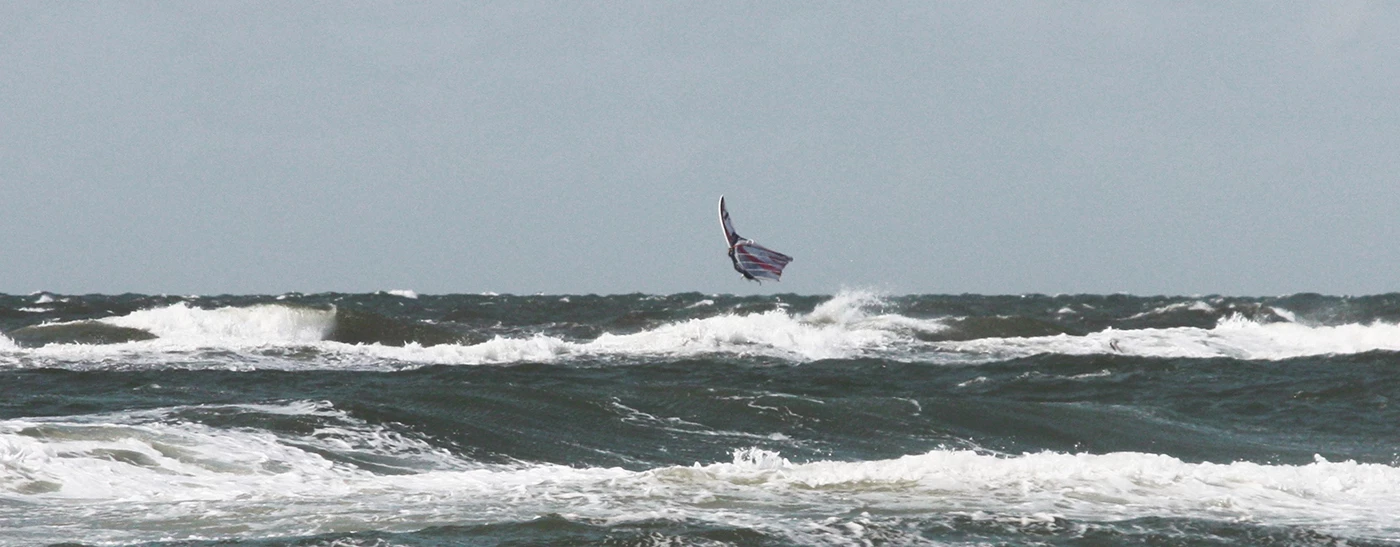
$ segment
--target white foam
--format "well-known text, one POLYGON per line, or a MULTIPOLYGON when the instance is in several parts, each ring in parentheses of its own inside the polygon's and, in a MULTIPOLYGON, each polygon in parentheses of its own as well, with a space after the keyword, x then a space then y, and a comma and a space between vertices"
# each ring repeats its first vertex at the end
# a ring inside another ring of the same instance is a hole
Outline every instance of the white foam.
POLYGON ((911 509, 928 512, 989 513, 1020 516, 1052 516, 1091 521, 1109 521, 1152 516, 1253 521, 1276 525, 1299 525, 1351 535, 1394 536, 1400 528, 1391 516, 1400 508, 1400 469, 1387 465, 1318 461, 1303 466, 1248 464, 1189 463, 1167 456, 1141 453, 1085 454, 1044 453, 1005 457, 955 450, 942 450, 890 460, 859 462, 821 462, 794 464, 773 453, 757 450, 736 451, 733 463, 653 471, 661 480, 693 485, 731 499, 744 498, 776 504, 794 511, 809 505, 814 512, 833 505, 888 511, 911 509))
POLYGON ((1269 309, 1274 313, 1288 322, 1296 323, 1300 321, 1293 312, 1282 308, 1270 307, 1269 309))
POLYGON ((1152 516, 1294 525, 1354 537, 1394 537, 1400 533, 1400 470, 1393 466, 1317 460, 1306 465, 1188 463, 1168 456, 1138 453, 1087 454, 1043 453, 1001 456, 964 450, 939 450, 887 460, 793 462, 774 452, 750 448, 735 450, 731 461, 637 471, 540 464, 485 465, 458 457, 421 440, 359 421, 326 403, 301 401, 277 404, 170 408, 112 414, 0 421, 0 498, 24 504, 24 513, 0 513, 0 527, 13 537, 83 537, 95 542, 134 542, 193 538, 293 536, 365 529, 416 530, 431 526, 519 522, 549 513, 610 523, 659 518, 758 528, 803 543, 851 537, 872 523, 831 517, 863 512, 887 515, 957 514, 1039 519, 1065 518, 1101 522, 1152 516), (197 422, 201 410, 308 417, 322 424, 310 433, 213 426, 197 422), (360 460, 390 466, 392 471, 354 463, 360 460))
POLYGON ((349 461, 365 455, 386 467, 424 470, 477 468, 419 440, 358 421, 324 403, 305 401, 282 404, 236 405, 203 408, 225 412, 243 412, 290 416, 318 416, 330 418, 308 435, 284 436, 261 430, 219 428, 192 422, 180 415, 198 407, 180 407, 110 414, 0 421, 0 493, 29 494, 40 499, 157 501, 230 500, 254 495, 267 496, 279 490, 290 496, 304 495, 297 488, 321 489, 346 478, 371 476, 369 472, 327 459, 323 454, 339 454, 349 461))
POLYGON ((832 324, 855 329, 870 328, 882 330, 891 330, 903 333, 916 332, 936 333, 947 330, 947 325, 940 320, 918 319, 895 314, 872 314, 871 310, 887 306, 885 298, 877 293, 866 291, 843 291, 817 306, 812 313, 803 318, 806 322, 816 324, 832 324))
POLYGON ((783 359, 808 360, 859 356, 888 349, 902 338, 891 322, 883 326, 876 320, 863 324, 825 322, 815 323, 781 310, 739 315, 731 314, 666 324, 650 330, 628 334, 603 334, 591 341, 578 342, 542 335, 519 338, 496 337, 486 342, 473 345, 445 344, 425 347, 415 344, 398 347, 377 345, 355 346, 331 343, 320 344, 323 349, 352 357, 356 354, 409 363, 458 364, 494 364, 518 362, 551 362, 563 359, 661 356, 675 358, 714 354, 760 355, 783 359))
POLYGON ((883 301, 873 293, 850 292, 840 294, 806 314, 793 313, 781 308, 768 311, 744 314, 727 314, 666 324, 650 330, 629 334, 605 334, 588 343, 570 346, 570 351, 591 355, 640 355, 691 356, 715 353, 768 356, 802 361, 822 359, 851 358, 901 351, 914 331, 938 331, 947 328, 942 322, 904 317, 894 314, 871 314, 870 309, 883 305, 883 301))
POLYGON ((1176 358, 1207 358, 1224 357, 1252 360, 1275 360, 1317 355, 1350 354, 1379 350, 1400 351, 1400 325, 1380 322, 1331 326, 1313 326, 1292 322, 1261 323, 1236 314, 1221 319, 1215 328, 1182 327, 1159 329, 1124 330, 1110 329, 1082 336, 1062 335, 1019 338, 989 338, 939 344, 945 350, 982 355, 999 359, 1050 353, 1072 355, 1116 353, 1140 356, 1176 358))
POLYGON ((94 416, 0 421, 0 499, 25 504, 21 514, 0 511, 0 527, 8 538, 82 537, 96 542, 125 542, 177 538, 255 537, 308 534, 367 529, 412 530, 436 524, 524 521, 539 515, 539 507, 566 507, 588 493, 569 482, 592 483, 627 474, 619 470, 579 470, 557 466, 486 466, 458 458, 423 442, 353 420, 325 404, 300 402, 264 408, 252 405, 221 407, 222 412, 233 410, 290 415, 327 416, 329 423, 308 434, 278 434, 270 431, 202 425, 181 417, 190 407, 94 416))
POLYGON ((409 299, 415 299, 419 298, 419 294, 412 290, 400 289, 386 291, 388 294, 398 296, 409 299))
POLYGON ((1205 312, 1210 313, 1216 311, 1216 308, 1207 302, 1198 300, 1190 302, 1181 302, 1159 307, 1148 311, 1136 314, 1127 318, 1129 320, 1138 319, 1158 315, 1162 315, 1183 310, 1205 312))
MULTIPOLYGON (((127 369, 165 368, 270 369, 300 370, 308 367, 307 359, 289 360, 282 356, 298 353, 300 349, 336 344, 322 341, 335 327, 335 311, 277 304, 201 309, 182 302, 168 306, 138 311, 122 316, 96 320, 111 325, 142 330, 155 335, 156 339, 110 344, 48 344, 35 348, 22 348, 10 341, 0 342, 0 367, 46 367, 85 370, 118 368, 127 369)), ((337 364, 322 363, 316 367, 343 368, 337 364)))
MULTIPOLYGON (((1214 328, 1110 329, 1085 335, 994 338, 928 343, 919 336, 947 329, 939 318, 918 318, 882 311, 888 306, 879 294, 850 290, 837 295, 804 315, 781 306, 763 312, 731 313, 668 323, 638 332, 621 334, 605 333, 592 340, 572 340, 546 335, 495 337, 479 344, 406 345, 348 344, 324 340, 335 327, 335 311, 276 304, 203 309, 183 303, 102 319, 104 323, 150 331, 158 339, 105 345, 51 344, 38 348, 19 348, 12 341, 0 339, 0 366, 45 366, 88 369, 109 367, 250 368, 301 370, 312 368, 383 370, 434 364, 469 365, 567 361, 574 359, 690 358, 711 355, 757 356, 800 362, 824 359, 875 358, 936 363, 975 363, 1044 354, 1084 355, 1113 353, 1151 357, 1192 358, 1226 357, 1259 360, 1383 350, 1400 351, 1400 325, 1382 323, 1318 326, 1292 322, 1259 323, 1237 315, 1224 318, 1214 328), (302 349, 315 350, 310 359, 302 349)), ((1202 301, 1172 306, 1207 306, 1202 301)), ((1293 316, 1284 310, 1275 310, 1281 318, 1293 316)))
POLYGON ((892 331, 828 323, 824 324, 805 321, 779 309, 767 312, 739 315, 726 315, 674 323, 638 333, 621 335, 605 334, 580 348, 588 353, 621 355, 628 354, 665 354, 682 356, 712 353, 730 353, 744 355, 763 355, 803 360, 846 357, 887 346, 897 340, 898 335, 892 331))
POLYGON ((364 345, 354 345, 330 342, 319 344, 321 350, 339 355, 342 363, 349 367, 358 362, 356 358, 369 358, 368 366, 388 360, 401 363, 422 364, 460 364, 467 365, 500 364, 526 362, 552 362, 562 357, 580 354, 580 344, 544 335, 536 335, 526 338, 506 338, 498 336, 482 343, 470 345, 446 344, 427 346, 411 343, 401 347, 376 344, 364 345))
POLYGON ((494 364, 524 362, 551 362, 571 358, 657 357, 680 358, 718 353, 767 356, 798 361, 883 355, 904 351, 913 333, 943 330, 943 323, 869 311, 885 305, 878 296, 868 293, 843 293, 805 315, 780 309, 744 314, 732 313, 671 323, 636 333, 602 335, 591 341, 571 341, 552 336, 496 337, 479 344, 406 345, 348 344, 323 340, 334 327, 334 311, 278 305, 261 305, 239 308, 200 309, 181 303, 101 320, 106 323, 149 331, 158 339, 107 345, 52 344, 22 351, 22 356, 37 358, 53 367, 75 362, 84 367, 101 367, 104 362, 119 361, 125 366, 210 366, 302 369, 308 367, 361 368, 378 369, 426 364, 494 364), (289 361, 268 353, 267 348, 311 346, 333 358, 289 361), (239 358, 210 363, 209 359, 181 357, 196 352, 224 349, 239 352, 239 358))
POLYGON ((206 345, 304 344, 323 340, 335 327, 335 311, 274 304, 262 304, 245 307, 225 307, 214 309, 201 309, 182 302, 164 307, 137 311, 124 316, 100 319, 103 323, 148 331, 167 342, 206 345))

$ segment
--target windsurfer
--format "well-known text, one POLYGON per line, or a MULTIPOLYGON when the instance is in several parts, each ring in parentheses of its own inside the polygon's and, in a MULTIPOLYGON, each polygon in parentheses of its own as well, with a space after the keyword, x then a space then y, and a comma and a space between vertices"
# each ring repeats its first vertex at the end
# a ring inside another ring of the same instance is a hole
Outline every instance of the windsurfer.
POLYGON ((732 245, 728 250, 728 255, 733 265, 734 269, 746 279, 750 281, 759 282, 759 280, 742 268, 735 254, 735 249, 732 245))

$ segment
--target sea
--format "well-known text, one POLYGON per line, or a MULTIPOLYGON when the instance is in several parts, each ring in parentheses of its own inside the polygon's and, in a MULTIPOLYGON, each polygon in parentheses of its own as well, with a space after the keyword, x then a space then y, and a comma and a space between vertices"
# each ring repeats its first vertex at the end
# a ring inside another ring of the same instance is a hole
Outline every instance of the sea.
POLYGON ((285 546, 611 545, 616 546, 1029 545, 1400 545, 1400 294, 1360 296, 903 295, 857 290, 828 294, 431 295, 395 290, 361 294, 203 295, 0 295, 0 545, 285 546))

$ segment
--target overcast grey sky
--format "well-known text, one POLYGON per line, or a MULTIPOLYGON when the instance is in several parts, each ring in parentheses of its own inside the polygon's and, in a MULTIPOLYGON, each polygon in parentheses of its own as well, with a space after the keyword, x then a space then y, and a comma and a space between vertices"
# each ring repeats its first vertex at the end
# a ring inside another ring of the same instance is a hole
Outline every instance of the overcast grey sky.
POLYGON ((0 293, 267 293, 411 289, 423 293, 832 292, 855 287, 898 293, 1370 294, 1400 290, 1400 2, 1128 2, 5 2, 0 11, 0 293), (741 281, 729 265, 714 208, 725 193, 740 234, 796 257, 781 284, 741 281))

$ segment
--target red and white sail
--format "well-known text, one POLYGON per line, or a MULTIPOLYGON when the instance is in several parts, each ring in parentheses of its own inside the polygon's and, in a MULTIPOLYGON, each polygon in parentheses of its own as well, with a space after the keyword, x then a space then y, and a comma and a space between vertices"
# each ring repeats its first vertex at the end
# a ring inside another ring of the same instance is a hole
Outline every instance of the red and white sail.
POLYGON ((747 279, 757 281, 763 278, 779 282, 784 268, 792 261, 792 257, 765 247, 751 240, 742 237, 734 230, 732 221, 726 207, 724 197, 720 196, 719 211, 721 223, 729 249, 729 255, 735 269, 747 279))

